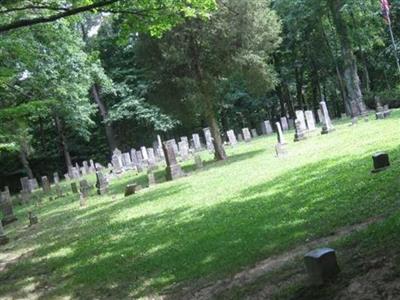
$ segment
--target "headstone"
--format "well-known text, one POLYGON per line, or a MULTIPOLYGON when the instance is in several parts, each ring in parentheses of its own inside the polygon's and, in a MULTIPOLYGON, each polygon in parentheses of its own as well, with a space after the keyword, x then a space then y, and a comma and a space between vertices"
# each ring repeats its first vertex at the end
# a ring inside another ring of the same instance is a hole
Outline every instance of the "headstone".
POLYGON ((389 105, 387 104, 385 105, 384 105, 383 109, 384 117, 386 118, 390 116, 391 114, 391 110, 389 109, 389 105))
POLYGON ((314 116, 313 111, 305 111, 305 115, 307 126, 309 131, 313 131, 316 130, 316 125, 314 116))
POLYGON ((1 221, 2 225, 4 226, 13 222, 17 220, 13 212, 12 202, 11 201, 11 197, 9 192, 7 189, 3 192, 1 192, 0 197, 0 201, 1 209, 3 216, 2 220, 1 221))
POLYGON ((54 171, 53 176, 54 183, 59 183, 60 181, 59 175, 58 172, 55 172, 54 171))
POLYGON ((130 154, 127 151, 126 153, 122 153, 121 157, 122 161, 122 165, 125 169, 129 169, 132 168, 132 163, 130 154))
POLYGON ((200 155, 195 155, 194 159, 195 159, 196 170, 197 168, 198 170, 203 168, 203 162, 200 155))
POLYGON ((324 120, 322 128, 322 134, 327 134, 335 130, 332 124, 327 107, 326 102, 321 100, 320 105, 323 116, 323 120, 324 120))
POLYGON ((341 119, 343 119, 347 118, 347 117, 346 113, 341 113, 341 119))
POLYGON ((295 134, 294 141, 297 142, 306 139, 305 133, 302 128, 301 121, 296 119, 295 124, 295 134))
POLYGON ((317 110, 318 118, 319 123, 323 123, 322 124, 324 123, 324 119, 323 114, 321 109, 319 109, 317 110))
POLYGON ((282 145, 285 145, 286 143, 281 126, 279 122, 276 123, 277 131, 277 135, 278 143, 282 145))
POLYGON ((133 194, 135 194, 137 185, 136 183, 132 184, 128 184, 125 189, 125 197, 127 197, 133 194))
POLYGON ((184 176, 184 173, 181 168, 177 161, 175 153, 173 146, 175 142, 175 140, 168 140, 163 143, 163 149, 166 160, 167 165, 166 170, 166 174, 167 180, 174 180, 183 176, 184 176))
POLYGON ((305 265, 312 285, 322 285, 330 281, 336 277, 340 271, 337 261, 336 257, 335 250, 328 248, 320 248, 312 251, 306 254, 304 258, 305 265))
POLYGON ((67 181, 71 180, 70 174, 66 173, 64 175, 64 179, 67 181))
POLYGON ((243 136, 240 132, 237 137, 238 142, 242 142, 243 140, 243 136))
POLYGON ((142 146, 140 149, 142 154, 143 160, 147 160, 146 161, 148 160, 148 156, 147 149, 145 146, 142 146))
POLYGON ((182 160, 184 161, 188 159, 189 159, 189 152, 188 143, 184 141, 182 141, 178 143, 179 148, 179 152, 182 160))
POLYGON ((103 195, 107 193, 108 191, 108 183, 107 179, 102 172, 98 171, 96 173, 96 182, 97 194, 99 195, 103 195))
POLYGON ((72 167, 71 170, 72 174, 72 178, 74 179, 78 179, 80 178, 80 174, 79 169, 75 168, 77 167, 72 167))
POLYGON ((277 134, 278 143, 276 144, 275 149, 277 157, 282 157, 287 155, 286 144, 283 133, 282 131, 280 122, 276 122, 277 134))
POLYGON ((296 113, 296 119, 300 121, 301 130, 305 132, 307 131, 307 125, 306 125, 304 112, 302 110, 298 110, 294 113, 296 113))
POLYGON ((251 140, 251 136, 250 132, 248 128, 244 128, 242 129, 243 137, 244 141, 246 142, 250 142, 251 140))
POLYGON ((28 217, 30 222, 30 226, 32 226, 38 223, 38 219, 36 215, 31 211, 28 212, 28 217))
POLYGON ((386 169, 390 166, 389 156, 388 154, 383 152, 378 152, 380 153, 375 153, 372 158, 373 158, 374 171, 373 169, 372 171, 373 173, 377 173, 386 169))
POLYGON ((282 117, 280 118, 281 126, 282 130, 284 131, 288 131, 289 129, 289 127, 288 122, 286 117, 282 117))
POLYGON ((86 168, 85 167, 81 167, 80 170, 80 172, 82 175, 83 176, 87 175, 86 170, 86 168))
POLYGON ((152 170, 148 170, 147 177, 148 175, 148 186, 150 187, 156 185, 155 175, 153 171, 152 170))
POLYGON ((195 151, 199 151, 202 150, 200 138, 199 134, 194 134, 192 135, 193 143, 193 144, 195 151))
POLYGON ((214 151, 214 148, 213 141, 211 133, 210 128, 204 128, 203 130, 205 138, 207 149, 210 151, 214 151))
POLYGON ((75 182, 71 182, 71 189, 74 194, 76 194, 80 191, 78 191, 77 183, 75 182))
POLYGON ((49 194, 51 191, 50 183, 48 177, 46 176, 42 176, 41 180, 42 182, 42 188, 44 193, 49 194))
POLYGON ((147 149, 148 155, 148 162, 150 167, 154 167, 156 164, 156 158, 155 153, 153 148, 149 148, 147 149))
POLYGON ((271 124, 269 120, 267 120, 261 123, 262 133, 265 135, 269 135, 273 134, 273 130, 271 124))
POLYGON ((253 138, 257 138, 258 137, 257 130, 255 129, 251 129, 251 134, 253 138))
POLYGON ((237 144, 237 140, 235 134, 233 130, 229 130, 228 132, 227 130, 227 134, 228 140, 231 146, 235 146, 237 144))
POLYGON ((79 181, 79 190, 81 194, 82 194, 84 198, 87 198, 89 196, 90 188, 88 181, 85 179, 79 181))
POLYGON ((139 163, 136 150, 132 148, 130 152, 131 161, 134 167, 135 165, 135 168, 138 164, 139 163))
POLYGON ((9 238, 7 237, 5 233, 2 225, 0 221, 0 245, 4 245, 8 243, 9 242, 9 238))
POLYGON ((113 168, 113 172, 116 174, 121 174, 123 171, 122 154, 118 149, 115 149, 112 156, 112 163, 111 161, 113 168))
POLYGON ((92 159, 90 159, 90 164, 89 169, 90 167, 90 172, 92 173, 96 171, 96 165, 92 159))

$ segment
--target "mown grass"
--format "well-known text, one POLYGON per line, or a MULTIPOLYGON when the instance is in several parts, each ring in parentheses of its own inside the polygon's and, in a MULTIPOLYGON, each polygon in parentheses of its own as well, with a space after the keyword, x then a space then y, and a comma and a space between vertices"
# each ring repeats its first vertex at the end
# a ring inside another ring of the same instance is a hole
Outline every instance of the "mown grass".
MULTIPOLYGON (((23 297, 55 298, 64 296, 76 299, 101 298, 135 298, 168 293, 201 280, 212 280, 226 276, 269 256, 285 251, 309 240, 328 235, 338 228, 360 222, 369 217, 392 212, 398 209, 400 191, 398 183, 400 148, 399 111, 390 118, 382 121, 359 122, 358 126, 348 127, 349 120, 336 124, 337 131, 322 137, 318 131, 301 143, 292 143, 293 133, 287 133, 289 156, 280 160, 274 156, 275 137, 261 138, 228 150, 229 161, 213 163, 208 153, 202 153, 204 159, 209 161, 204 169, 174 182, 165 182, 127 198, 123 196, 126 183, 135 181, 145 185, 146 175, 136 177, 132 173, 112 183, 109 195, 104 197, 92 195, 85 209, 79 208, 79 201, 72 195, 51 201, 45 198, 39 206, 17 208, 19 223, 7 226, 6 230, 12 242, 1 249, 0 260, 6 260, 16 254, 25 254, 18 262, 11 264, 0 276, 0 297, 23 297), (389 151, 393 166, 383 173, 371 174, 371 155, 378 150, 389 151), (29 209, 34 209, 40 220, 39 226, 28 228, 26 214, 29 209)), ((185 170, 192 172, 194 168, 191 162, 185 164, 185 170)), ((155 175, 159 181, 165 177, 162 170, 155 175)))

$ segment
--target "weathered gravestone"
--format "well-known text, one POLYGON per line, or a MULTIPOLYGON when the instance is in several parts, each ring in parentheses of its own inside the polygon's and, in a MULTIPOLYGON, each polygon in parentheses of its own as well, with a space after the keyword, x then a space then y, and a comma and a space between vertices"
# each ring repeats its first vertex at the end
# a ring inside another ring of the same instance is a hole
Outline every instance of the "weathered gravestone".
POLYGON ((289 130, 290 129, 294 129, 295 127, 295 123, 293 119, 288 119, 289 130))
POLYGON ((189 152, 188 143, 184 141, 182 141, 178 143, 179 151, 181 158, 184 161, 188 159, 189 159, 189 152))
POLYGON ((194 159, 195 159, 196 170, 197 168, 198 170, 203 168, 203 162, 200 155, 195 155, 194 159))
POLYGON ((48 177, 46 176, 42 176, 41 178, 42 184, 42 188, 44 193, 49 194, 51 191, 50 183, 48 177))
POLYGON ((273 130, 271 124, 269 120, 267 120, 261 123, 262 134, 263 133, 265 135, 269 135, 273 134, 273 130))
POLYGON ((282 157, 287 155, 286 144, 282 130, 279 122, 276 123, 277 132, 277 136, 278 142, 275 147, 277 157, 282 157))
POLYGON ((194 134, 192 135, 193 143, 193 144, 195 151, 199 151, 202 150, 200 138, 199 134, 194 134))
POLYGON ((389 156, 387 153, 382 152, 378 152, 373 155, 373 164, 374 168, 372 171, 373 173, 377 173, 383 171, 389 167, 390 167, 390 163, 389 156))
POLYGON ((59 175, 58 172, 54 172, 53 175, 53 179, 54 183, 59 183, 60 181, 59 175))
POLYGON ((337 261, 336 257, 335 250, 328 248, 320 248, 312 251, 306 254, 304 258, 304 262, 312 285, 322 285, 332 280, 339 274, 340 270, 337 261))
POLYGON ((295 125, 295 134, 294 141, 297 142, 306 139, 305 133, 302 128, 300 120, 297 120, 296 118, 295 125))
POLYGON ((323 116, 323 120, 324 120, 322 128, 322 134, 327 134, 330 132, 334 131, 335 129, 332 124, 327 107, 326 102, 321 100, 320 105, 323 116))
POLYGON ((140 149, 142 154, 143 160, 148 161, 148 157, 147 148, 144 146, 143 145, 140 149))
POLYGON ((112 156, 112 163, 111 161, 113 168, 113 172, 116 174, 121 174, 123 171, 122 154, 118 149, 115 149, 112 156))
POLYGON ((205 138, 207 149, 210 151, 214 151, 213 139, 211 133, 210 128, 204 128, 203 130, 205 138))
POLYGON ((237 144, 237 140, 235 134, 233 130, 229 130, 228 132, 227 130, 227 135, 229 143, 231 146, 235 146, 237 144))
POLYGON ((124 196, 127 197, 131 195, 136 193, 137 184, 135 183, 131 184, 128 184, 125 189, 125 193, 124 196))
POLYGON ((11 197, 8 189, 4 190, 6 191, 0 193, 0 203, 3 216, 3 217, 1 221, 2 225, 5 226, 17 220, 13 212, 12 202, 11 201, 11 197))
POLYGON ((250 132, 248 128, 243 128, 242 130, 243 138, 245 142, 250 142, 251 140, 251 136, 250 132))
POLYGON ((87 180, 85 179, 83 179, 79 181, 79 190, 83 197, 86 198, 89 196, 90 189, 91 189, 89 184, 87 180))
POLYGON ((149 148, 147 149, 148 155, 148 163, 150 168, 152 168, 156 167, 156 158, 155 153, 153 148, 149 148))
POLYGON ((305 115, 307 126, 309 131, 315 131, 316 129, 316 125, 314 116, 313 111, 305 111, 305 115))
POLYGON ((305 132, 307 131, 307 125, 306 125, 304 112, 302 110, 298 110, 294 113, 296 114, 296 119, 300 121, 301 130, 305 132))
POLYGON ((166 160, 167 165, 166 170, 166 174, 167 180, 174 180, 183 176, 184 176, 184 173, 181 168, 177 161, 175 153, 173 146, 175 142, 175 140, 168 140, 163 143, 163 149, 166 160))
POLYGON ((257 130, 255 129, 251 129, 251 135, 253 138, 257 138, 258 136, 257 130))
POLYGON ((147 174, 148 178, 148 186, 150 187, 156 185, 156 181, 154 172, 152 170, 148 170, 147 174))
POLYGON ((97 194, 99 195, 103 195, 107 193, 108 191, 108 183, 107 179, 102 172, 98 171, 96 173, 96 182, 97 194))
POLYGON ((96 165, 92 159, 90 159, 89 163, 90 161, 90 168, 89 166, 90 169, 91 174, 92 173, 96 171, 96 165))
POLYGON ((90 169, 89 165, 87 161, 83 161, 82 164, 82 165, 84 169, 85 174, 89 174, 90 173, 90 169))
POLYGON ((282 130, 284 131, 288 131, 289 129, 289 127, 288 122, 286 117, 282 117, 280 118, 281 126, 282 130))
POLYGON ((238 142, 242 142, 243 140, 243 136, 240 132, 237 137, 238 142))
POLYGON ((9 238, 7 237, 5 233, 2 225, 0 221, 0 245, 4 245, 8 243, 9 242, 9 238))
POLYGON ((27 177, 24 177, 20 178, 20 179, 22 190, 23 191, 24 191, 28 193, 31 193, 32 192, 31 187, 29 180, 29 178, 27 177))
POLYGON ((74 194, 76 194, 80 191, 78 191, 77 183, 75 182, 71 182, 71 189, 74 194))
POLYGON ((32 226, 38 223, 38 217, 31 211, 28 212, 29 223, 30 221, 30 226, 32 226))
POLYGON ((130 154, 127 151, 126 153, 122 153, 121 160, 122 158, 122 166, 125 170, 129 170, 133 169, 133 167, 130 154))
POLYGON ((137 167, 137 166, 139 163, 136 150, 132 148, 130 152, 131 161, 133 166, 136 167, 137 167))

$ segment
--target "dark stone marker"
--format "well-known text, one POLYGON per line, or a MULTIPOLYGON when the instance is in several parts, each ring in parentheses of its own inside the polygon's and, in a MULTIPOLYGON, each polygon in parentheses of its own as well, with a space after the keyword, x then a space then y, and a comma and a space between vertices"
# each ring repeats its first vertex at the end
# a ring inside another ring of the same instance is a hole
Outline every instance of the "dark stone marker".
POLYGON ((4 245, 8 243, 9 242, 9 238, 5 235, 3 227, 0 221, 0 245, 4 245))
POLYGON ((306 139, 306 137, 303 129, 302 128, 302 124, 300 120, 296 119, 295 124, 295 134, 294 141, 297 142, 306 139))
POLYGON ((321 248, 312 251, 306 254, 304 258, 305 265, 311 282, 314 285, 322 285, 330 280, 334 279, 340 271, 337 261, 336 257, 335 250, 328 248, 321 248))
POLYGON ((107 179, 104 175, 104 174, 99 171, 97 172, 96 173, 96 186, 98 195, 103 195, 107 193, 108 191, 108 183, 107 179))
POLYGON ((167 165, 166 170, 166 174, 167 180, 174 180, 178 178, 182 177, 185 175, 177 161, 174 149, 174 146, 175 140, 170 140, 163 143, 163 149, 166 160, 167 165))
POLYGON ((36 215, 35 216, 31 210, 29 213, 28 211, 29 222, 30 220, 30 226, 32 226, 38 223, 38 219, 36 215))
POLYGON ((381 152, 374 154, 372 158, 374 159, 373 160, 374 170, 371 171, 374 173, 376 173, 382 171, 386 169, 390 166, 389 156, 388 154, 383 152, 381 152))
POLYGON ((51 192, 51 188, 49 180, 47 176, 43 176, 41 179, 42 183, 42 186, 43 192, 47 194, 51 192))
POLYGON ((133 184, 128 184, 125 189, 125 197, 127 197, 131 195, 135 194, 137 186, 137 184, 135 183, 133 184))
POLYGON ((78 191, 77 183, 76 182, 72 182, 71 185, 71 189, 74 194, 76 194, 80 191, 78 191))
POLYGON ((14 214, 10 195, 8 189, 0 194, 0 201, 1 209, 3 214, 3 218, 1 221, 2 225, 4 226, 11 223, 15 221, 17 221, 17 219, 14 214))

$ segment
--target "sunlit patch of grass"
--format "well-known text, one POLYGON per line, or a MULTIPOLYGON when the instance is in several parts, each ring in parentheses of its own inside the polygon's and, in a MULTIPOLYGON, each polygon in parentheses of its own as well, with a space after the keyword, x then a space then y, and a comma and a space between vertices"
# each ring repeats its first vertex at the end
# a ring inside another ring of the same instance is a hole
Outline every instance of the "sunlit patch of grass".
MULTIPOLYGON (((66 197, 50 201, 46 197, 39 206, 17 207, 18 222, 7 227, 6 231, 12 241, 0 255, 0 260, 5 259, 7 254, 20 253, 27 249, 34 250, 0 275, 0 295, 9 296, 28 285, 22 278, 29 277, 36 281, 50 282, 51 289, 41 291, 46 297, 103 298, 110 294, 114 298, 141 297, 161 294, 177 284, 186 284, 201 278, 211 280, 224 277, 260 260, 290 249, 311 239, 328 235, 337 228, 356 223, 372 216, 393 211, 399 207, 400 192, 398 184, 400 149, 399 112, 395 112, 392 118, 382 121, 359 122, 358 126, 350 127, 344 122, 336 123, 337 131, 323 137, 316 131, 305 141, 293 144, 293 132, 286 133, 289 156, 284 159, 275 158, 274 150, 276 136, 258 138, 250 143, 227 149, 230 158, 225 162, 213 162, 210 153, 200 153, 206 165, 203 170, 195 171, 194 161, 183 162, 184 168, 192 175, 173 182, 165 182, 163 169, 156 171, 158 185, 126 198, 123 194, 126 184, 134 182, 147 186, 146 174, 135 175, 133 171, 112 182, 109 195, 101 197, 93 192, 86 208, 80 208, 78 196, 70 192, 66 197), (371 155, 378 150, 388 151, 394 165, 384 173, 371 175, 371 155), (26 214, 32 208, 37 214, 40 222, 36 227, 28 228, 26 214)), ((70 190, 69 184, 63 183, 64 192, 70 190)), ((88 179, 94 183, 94 176, 88 179)))

